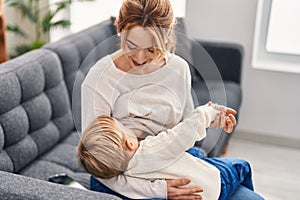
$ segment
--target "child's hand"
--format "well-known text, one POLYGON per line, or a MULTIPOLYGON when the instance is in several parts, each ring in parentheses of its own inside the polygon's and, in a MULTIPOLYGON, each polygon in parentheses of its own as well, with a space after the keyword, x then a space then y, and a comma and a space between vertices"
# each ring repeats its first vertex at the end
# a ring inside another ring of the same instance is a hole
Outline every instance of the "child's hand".
POLYGON ((222 105, 215 104, 210 101, 208 103, 208 106, 212 106, 213 108, 217 110, 225 113, 226 114, 230 114, 234 115, 238 113, 233 109, 222 105))
POLYGON ((227 115, 229 116, 225 116, 225 126, 223 127, 224 131, 228 132, 226 133, 230 133, 232 132, 235 125, 236 125, 236 121, 235 117, 231 114, 227 115))
POLYGON ((236 124, 236 120, 234 116, 237 112, 233 109, 228 107, 216 104, 211 103, 213 102, 208 102, 208 106, 212 106, 215 109, 219 111, 215 118, 211 123, 210 127, 213 128, 223 128, 227 133, 231 133, 233 129, 233 128, 236 124))

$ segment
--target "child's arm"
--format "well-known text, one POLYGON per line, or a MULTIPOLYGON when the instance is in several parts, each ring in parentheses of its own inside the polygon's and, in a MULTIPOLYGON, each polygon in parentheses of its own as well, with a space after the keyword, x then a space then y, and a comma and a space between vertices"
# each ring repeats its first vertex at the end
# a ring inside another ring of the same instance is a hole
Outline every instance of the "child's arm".
POLYGON ((148 136, 144 140, 140 142, 140 146, 136 152, 135 155, 130 162, 129 171, 132 166, 135 171, 130 171, 133 173, 144 173, 157 170, 164 167, 172 162, 180 156, 187 150, 193 146, 194 146, 195 141, 203 139, 206 135, 206 129, 211 123, 219 111, 210 106, 206 104, 195 109, 189 117, 185 119, 174 127, 165 131, 161 132, 155 136, 148 136))

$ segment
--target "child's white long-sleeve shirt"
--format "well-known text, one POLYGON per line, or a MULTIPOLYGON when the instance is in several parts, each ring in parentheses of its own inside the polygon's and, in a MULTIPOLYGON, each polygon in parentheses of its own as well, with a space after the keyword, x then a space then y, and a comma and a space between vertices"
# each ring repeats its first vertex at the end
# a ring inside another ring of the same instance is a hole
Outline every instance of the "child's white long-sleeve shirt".
POLYGON ((208 105, 198 107, 190 116, 173 128, 160 133, 156 136, 148 136, 145 140, 141 141, 138 149, 130 161, 127 168, 125 175, 153 180, 162 179, 187 178, 191 180, 191 183, 185 187, 197 186, 196 187, 200 186, 205 190, 201 193, 203 200, 217 200, 220 194, 221 183, 219 170, 203 160, 196 158, 185 152, 194 145, 194 142, 203 139, 206 135, 206 129, 214 118, 217 111, 208 105))

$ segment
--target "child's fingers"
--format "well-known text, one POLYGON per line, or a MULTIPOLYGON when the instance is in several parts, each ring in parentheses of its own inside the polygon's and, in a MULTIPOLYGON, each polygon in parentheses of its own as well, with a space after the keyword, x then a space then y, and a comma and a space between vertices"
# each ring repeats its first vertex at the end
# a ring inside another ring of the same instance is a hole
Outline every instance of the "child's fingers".
POLYGON ((237 111, 231 108, 227 107, 226 108, 225 114, 226 112, 226 114, 230 114, 234 115, 237 114, 237 111))
POLYGON ((228 118, 226 120, 226 126, 224 127, 224 131, 228 132, 226 133, 231 133, 233 129, 233 125, 232 121, 228 118))
POLYGON ((228 114, 230 115, 227 115, 233 124, 234 127, 237 123, 235 116, 231 115, 233 114, 228 114))
POLYGON ((225 126, 226 124, 226 118, 225 114, 221 112, 220 115, 220 126, 219 127, 221 128, 225 126))
POLYGON ((211 121, 210 127, 213 128, 224 128, 225 124, 226 124, 226 120, 225 117, 226 117, 224 113, 222 112, 218 112, 220 113, 216 114, 215 119, 214 119, 212 123, 211 121))
POLYGON ((237 114, 237 111, 233 109, 222 105, 214 104, 210 102, 209 101, 209 105, 210 105, 217 110, 225 112, 225 114, 233 114, 233 115, 237 114))

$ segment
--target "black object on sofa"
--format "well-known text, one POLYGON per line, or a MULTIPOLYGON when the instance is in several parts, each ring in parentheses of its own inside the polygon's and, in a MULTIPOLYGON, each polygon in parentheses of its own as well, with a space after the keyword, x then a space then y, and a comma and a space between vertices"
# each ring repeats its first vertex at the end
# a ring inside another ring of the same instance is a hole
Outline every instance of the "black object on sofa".
MULTIPOLYGON (((0 193, 1 199, 108 199, 119 199, 115 196, 72 188, 48 182, 48 177, 56 174, 65 173, 89 189, 89 175, 83 169, 78 166, 75 149, 80 137, 76 130, 80 130, 80 84, 91 66, 95 64, 97 60, 117 49, 116 42, 117 38, 112 18, 81 32, 74 34, 48 45, 41 49, 30 52, 0 65, 0 187, 0 193)), ((238 109, 240 105, 240 94, 239 82, 229 82, 226 92, 228 99, 228 105, 238 109), (230 88, 237 88, 236 91, 230 88)), ((211 97, 201 89, 206 85, 200 78, 193 74, 193 87, 199 102, 206 102, 211 97)), ((215 43, 209 43, 213 47, 215 43)), ((238 76, 235 80, 241 80, 238 76)))

